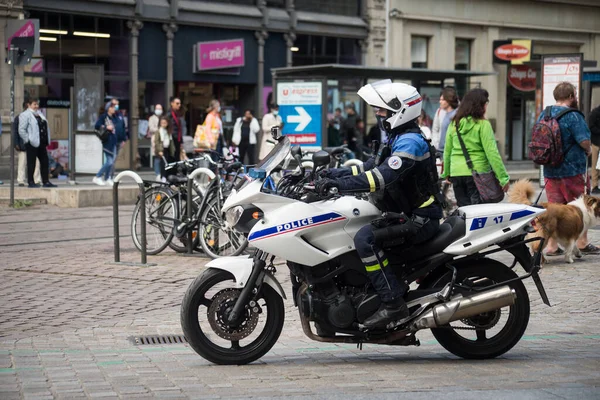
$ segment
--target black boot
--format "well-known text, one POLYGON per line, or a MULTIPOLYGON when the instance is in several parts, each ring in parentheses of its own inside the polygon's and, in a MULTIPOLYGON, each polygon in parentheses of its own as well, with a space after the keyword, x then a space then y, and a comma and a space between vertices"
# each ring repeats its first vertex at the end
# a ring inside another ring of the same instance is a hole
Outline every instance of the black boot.
POLYGON ((365 320, 363 324, 366 328, 385 328, 387 324, 393 321, 397 321, 402 319, 408 317, 409 313, 406 303, 403 299, 396 299, 390 303, 382 303, 378 311, 365 320))

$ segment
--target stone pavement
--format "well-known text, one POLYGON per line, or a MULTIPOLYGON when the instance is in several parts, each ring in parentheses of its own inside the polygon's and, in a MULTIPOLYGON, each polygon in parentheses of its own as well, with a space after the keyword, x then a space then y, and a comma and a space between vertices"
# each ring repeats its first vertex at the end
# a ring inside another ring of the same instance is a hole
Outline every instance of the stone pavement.
MULTIPOLYGON (((291 300, 286 300, 286 322, 282 336, 276 346, 258 362, 245 366, 217 366, 205 361, 184 344, 135 346, 131 339, 135 336, 180 334, 179 306, 184 292, 192 279, 203 271, 206 258, 179 256, 170 250, 148 259, 158 266, 138 267, 112 264, 112 212, 109 207, 71 210, 42 206, 18 210, 0 209, 0 399, 89 398, 263 398, 267 397, 349 399, 368 398, 421 399, 442 397, 456 399, 496 398, 553 399, 569 398, 600 399, 600 256, 589 256, 569 266, 554 258, 544 269, 542 276, 553 307, 543 305, 532 283, 527 281, 532 307, 532 315, 525 337, 512 351, 495 360, 471 361, 458 359, 439 346, 428 331, 420 331, 421 348, 365 345, 362 351, 353 346, 312 342, 304 336, 291 300)), ((121 209, 122 260, 139 262, 139 253, 134 249, 128 234, 132 206, 121 209)), ((283 265, 277 274, 288 294, 290 285, 283 265)), ((600 231, 592 231, 590 237, 600 243, 600 231)))

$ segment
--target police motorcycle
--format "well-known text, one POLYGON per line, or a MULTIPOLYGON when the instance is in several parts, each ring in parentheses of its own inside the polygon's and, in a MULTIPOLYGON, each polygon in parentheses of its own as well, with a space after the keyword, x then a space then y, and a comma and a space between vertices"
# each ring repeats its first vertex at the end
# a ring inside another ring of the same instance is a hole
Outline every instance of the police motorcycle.
POLYGON ((419 245, 386 249, 391 267, 400 279, 412 286, 404 298, 410 311, 408 317, 382 328, 366 330, 362 323, 380 307, 380 300, 371 285, 363 265, 354 248, 353 237, 361 227, 380 217, 380 211, 363 196, 340 196, 333 188, 325 197, 313 190, 316 173, 330 163, 330 155, 320 151, 313 156, 314 171, 306 174, 303 168, 279 181, 276 191, 266 189, 266 181, 291 152, 301 166, 301 150, 275 129, 271 132, 278 143, 270 154, 249 173, 253 179, 245 182, 228 197, 223 207, 227 223, 237 230, 248 233, 249 242, 256 248, 255 255, 219 258, 207 264, 207 268, 189 287, 182 302, 181 319, 183 331, 190 345, 199 355, 216 364, 247 364, 260 358, 270 350, 277 341, 284 324, 286 294, 276 276, 275 259, 284 260, 290 272, 291 300, 298 309, 301 326, 307 337, 318 342, 418 346, 417 332, 429 328, 439 343, 454 355, 470 359, 484 359, 496 357, 508 351, 520 340, 528 324, 530 311, 529 295, 521 280, 532 277, 545 304, 551 305, 539 277, 541 253, 531 255, 526 244, 539 238, 526 240, 525 235, 532 230, 532 221, 546 210, 530 206, 503 203, 462 207, 440 225, 439 231, 429 242, 419 245), (515 259, 510 267, 487 256, 502 251, 510 253, 515 259), (513 269, 518 264, 526 271, 519 276, 513 269))

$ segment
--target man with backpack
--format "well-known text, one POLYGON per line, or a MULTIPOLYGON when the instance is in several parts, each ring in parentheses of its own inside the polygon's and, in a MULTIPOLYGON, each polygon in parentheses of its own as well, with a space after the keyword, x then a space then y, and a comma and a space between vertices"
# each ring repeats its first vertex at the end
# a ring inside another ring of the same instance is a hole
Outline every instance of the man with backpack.
MULTIPOLYGON (((590 132, 583 115, 578 109, 576 89, 570 82, 560 82, 552 92, 557 104, 548 107, 543 111, 533 129, 529 156, 538 164, 544 165, 544 173, 546 193, 549 202, 565 204, 580 197, 586 192, 587 182, 587 160, 591 152, 590 132)), ((600 254, 600 248, 589 243, 586 230, 577 242, 578 248, 585 254, 600 254)), ((547 248, 547 255, 551 256, 564 254, 554 240, 549 240, 547 248)))

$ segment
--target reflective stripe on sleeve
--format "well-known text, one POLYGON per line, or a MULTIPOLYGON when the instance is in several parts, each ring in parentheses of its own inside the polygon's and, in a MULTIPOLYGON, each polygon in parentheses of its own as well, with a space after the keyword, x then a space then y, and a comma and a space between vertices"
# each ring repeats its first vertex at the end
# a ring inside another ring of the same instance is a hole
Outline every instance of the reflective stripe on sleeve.
POLYGON ((357 166, 353 166, 351 167, 352 175, 355 176, 360 174, 360 172, 357 166))
POLYGON ((372 170, 374 175, 376 176, 378 181, 379 181, 379 189, 383 189, 385 186, 385 181, 380 171, 376 168, 372 170))
POLYGON ((376 190, 376 186, 375 179, 374 179, 372 171, 367 171, 365 174, 368 180, 370 187, 370 192, 375 192, 376 190))
POLYGON ((432 194, 429 199, 419 206, 419 208, 423 208, 428 206, 432 204, 435 200, 434 196, 432 194))

